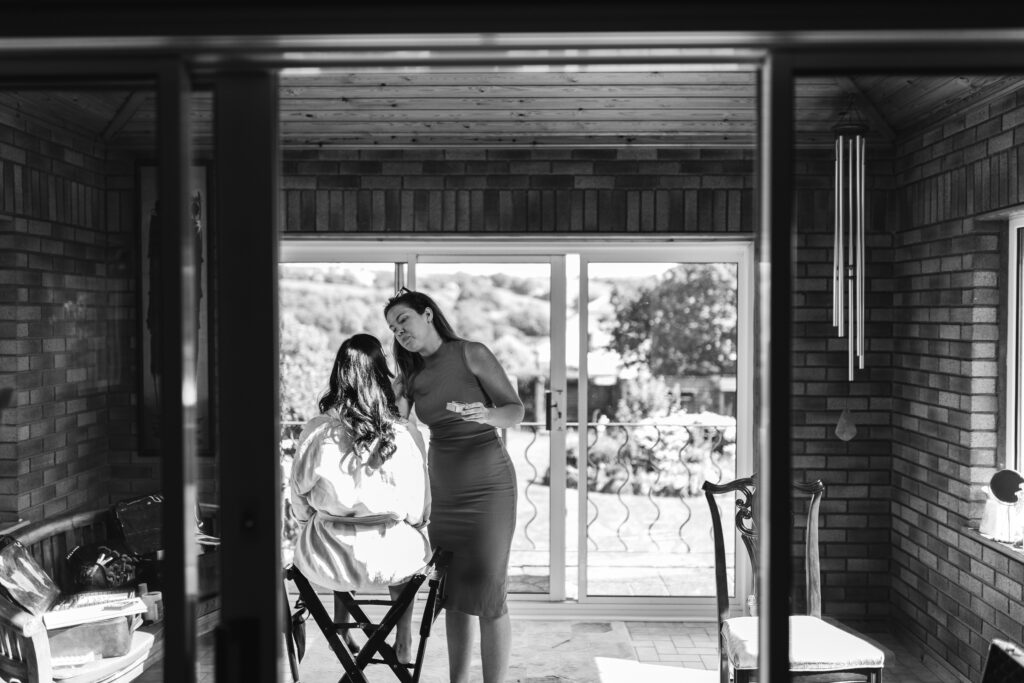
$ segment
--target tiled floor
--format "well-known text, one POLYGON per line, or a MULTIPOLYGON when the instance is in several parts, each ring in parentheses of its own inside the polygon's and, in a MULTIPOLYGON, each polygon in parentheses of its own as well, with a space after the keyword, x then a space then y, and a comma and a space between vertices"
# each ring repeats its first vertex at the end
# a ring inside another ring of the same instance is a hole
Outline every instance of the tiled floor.
MULTIPOLYGON (((668 683, 717 683, 717 647, 714 624, 704 622, 578 621, 513 618, 513 642, 509 683, 668 683)), ((958 679, 934 665, 928 666, 890 635, 866 634, 886 651, 885 683, 957 683, 958 679)), ((335 683, 344 672, 318 630, 310 621, 307 639, 307 653, 301 664, 301 683, 335 683)), ((448 683, 443 613, 428 642, 422 683, 448 683)), ((212 637, 205 637, 202 645, 199 683, 215 683, 212 661, 212 637)), ((397 680, 386 667, 374 665, 367 670, 369 681, 391 683, 397 680)), ((158 667, 139 678, 140 683, 162 683, 162 678, 158 667)), ((482 681, 479 661, 476 657, 471 681, 482 681)), ((279 680, 291 682, 287 666, 283 661, 279 680)))

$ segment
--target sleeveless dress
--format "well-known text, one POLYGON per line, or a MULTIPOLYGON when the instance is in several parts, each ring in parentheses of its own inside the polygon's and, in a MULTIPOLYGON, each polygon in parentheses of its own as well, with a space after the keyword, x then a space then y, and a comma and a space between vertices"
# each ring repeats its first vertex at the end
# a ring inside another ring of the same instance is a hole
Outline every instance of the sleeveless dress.
POLYGON ((469 614, 492 617, 503 615, 507 610, 508 563, 516 516, 517 493, 515 472, 510 458, 494 427, 462 419, 445 407, 449 401, 489 403, 488 397, 467 364, 464 340, 445 341, 436 352, 424 358, 425 367, 412 378, 410 394, 418 419, 430 428, 428 463, 432 503, 429 532, 430 544, 453 552, 448 574, 444 607, 469 614))

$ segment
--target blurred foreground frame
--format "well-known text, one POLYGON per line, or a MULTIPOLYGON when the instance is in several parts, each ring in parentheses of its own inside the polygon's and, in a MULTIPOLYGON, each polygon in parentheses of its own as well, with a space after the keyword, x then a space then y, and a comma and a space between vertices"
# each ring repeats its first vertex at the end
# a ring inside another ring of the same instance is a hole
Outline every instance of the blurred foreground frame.
MULTIPOLYGON (((138 213, 138 328, 139 456, 156 457, 160 455, 160 392, 161 372, 158 360, 166 337, 162 329, 163 298, 159 286, 162 264, 158 235, 160 230, 158 188, 158 167, 150 162, 137 165, 138 213)), ((214 456, 213 414, 214 402, 211 393, 210 363, 212 339, 210 333, 212 317, 209 305, 210 285, 208 274, 209 249, 210 243, 208 234, 209 196, 208 187, 209 163, 204 163, 191 166, 190 206, 187 212, 194 232, 196 255, 195 273, 198 304, 196 311, 196 412, 199 456, 214 456)))

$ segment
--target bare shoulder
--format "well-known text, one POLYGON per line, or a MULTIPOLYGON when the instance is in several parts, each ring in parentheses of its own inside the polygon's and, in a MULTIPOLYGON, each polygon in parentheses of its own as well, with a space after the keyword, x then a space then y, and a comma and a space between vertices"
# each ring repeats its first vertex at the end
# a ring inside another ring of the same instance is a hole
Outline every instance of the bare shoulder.
POLYGON ((497 362, 493 353, 485 344, 475 341, 466 341, 464 345, 464 351, 467 363, 469 364, 471 369, 475 371, 492 366, 497 362))

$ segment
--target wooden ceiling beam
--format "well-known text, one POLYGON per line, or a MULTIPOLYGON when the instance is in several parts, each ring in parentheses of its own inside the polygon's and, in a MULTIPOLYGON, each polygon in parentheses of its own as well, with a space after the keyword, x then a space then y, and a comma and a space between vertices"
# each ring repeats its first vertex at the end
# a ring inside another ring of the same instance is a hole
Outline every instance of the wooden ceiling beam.
POLYGON ((120 106, 112 119, 100 134, 101 139, 107 144, 117 135, 151 94, 151 91, 145 91, 135 90, 130 93, 120 106))

